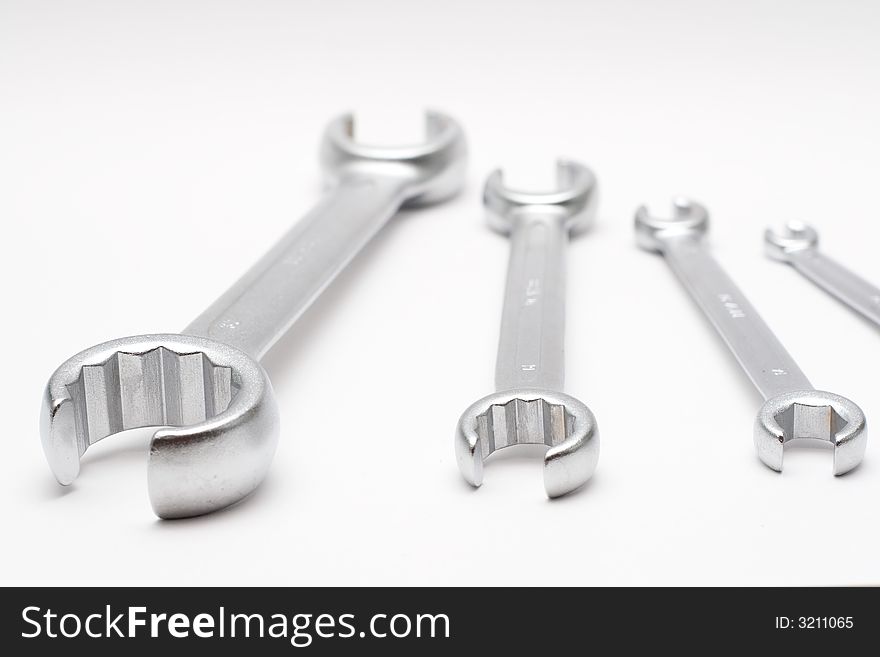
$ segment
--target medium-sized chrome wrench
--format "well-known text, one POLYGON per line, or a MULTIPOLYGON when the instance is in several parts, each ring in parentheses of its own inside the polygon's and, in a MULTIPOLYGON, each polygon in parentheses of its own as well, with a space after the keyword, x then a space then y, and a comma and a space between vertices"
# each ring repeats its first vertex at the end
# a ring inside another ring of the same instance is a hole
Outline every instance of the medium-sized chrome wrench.
POLYGON ((783 446, 796 439, 812 439, 832 443, 834 451, 833 473, 838 476, 850 471, 862 461, 867 441, 866 420, 862 410, 849 399, 832 393, 815 390, 801 370, 745 297, 713 258, 702 240, 708 228, 708 213, 704 207, 688 199, 675 199, 673 217, 655 217, 642 205, 635 214, 636 241, 644 249, 661 254, 723 338, 765 400, 756 418, 754 438, 758 456, 770 468, 781 472, 783 464, 783 446))
POLYGON ((578 489, 591 478, 599 457, 599 435, 594 415, 581 401, 562 393, 564 379, 565 251, 571 234, 587 229, 593 222, 597 200, 595 175, 587 168, 574 162, 557 162, 557 191, 544 193, 523 192, 505 187, 501 171, 492 172, 485 185, 484 199, 489 227, 511 238, 511 247, 496 369, 496 392, 474 403, 460 417, 454 443, 458 465, 465 479, 474 486, 482 485, 483 461, 496 450, 516 444, 545 444, 548 448, 544 457, 544 485, 548 497, 557 497, 578 489))
POLYGON ((209 513, 233 504, 253 491, 266 476, 279 435, 279 414, 269 378, 258 361, 400 208, 439 202, 455 194, 463 182, 466 149, 463 133, 454 119, 438 113, 427 113, 427 140, 412 146, 382 147, 355 142, 353 117, 344 115, 329 123, 322 142, 321 161, 330 186, 323 199, 224 294, 180 334, 151 334, 112 340, 83 351, 62 364, 50 378, 44 396, 41 424, 42 446, 58 483, 70 485, 80 471, 80 458, 90 445, 120 431, 140 427, 156 427, 149 450, 148 487, 152 508, 161 518, 179 518, 209 513))
POLYGON ((818 232, 811 226, 799 221, 790 221, 780 229, 766 229, 765 234, 765 251, 770 258, 791 265, 805 277, 876 324, 880 326, 880 289, 821 252, 818 247, 818 232))

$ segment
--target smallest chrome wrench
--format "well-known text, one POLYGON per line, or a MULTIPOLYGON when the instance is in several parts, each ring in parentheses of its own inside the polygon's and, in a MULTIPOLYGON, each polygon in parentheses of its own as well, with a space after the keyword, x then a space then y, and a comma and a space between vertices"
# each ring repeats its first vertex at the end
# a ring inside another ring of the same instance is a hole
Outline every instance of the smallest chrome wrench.
POLYGON ((781 472, 783 464, 783 446, 796 439, 813 439, 830 443, 834 449, 833 474, 841 475, 855 468, 863 459, 867 438, 865 415, 855 403, 839 395, 815 389, 798 366, 744 295, 713 258, 702 240, 708 228, 708 213, 703 206, 683 198, 674 200, 673 217, 655 217, 643 206, 636 211, 635 222, 637 241, 641 248, 662 254, 673 271, 715 327, 765 400, 756 417, 754 439, 758 457, 771 469, 781 472))
POLYGON ((789 264, 805 277, 876 324, 880 327, 880 289, 822 253, 818 248, 818 233, 811 225, 798 221, 790 221, 779 229, 766 229, 765 234, 765 252, 772 259, 789 264))

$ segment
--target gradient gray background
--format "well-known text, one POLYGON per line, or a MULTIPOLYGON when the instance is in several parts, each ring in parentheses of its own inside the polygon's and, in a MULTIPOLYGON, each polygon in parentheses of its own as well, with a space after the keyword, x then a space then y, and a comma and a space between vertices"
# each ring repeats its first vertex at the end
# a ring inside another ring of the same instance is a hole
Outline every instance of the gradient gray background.
POLYGON ((830 452, 789 450, 783 476, 762 467, 752 451, 751 427, 760 399, 661 261, 634 248, 630 218, 641 201, 662 209, 674 193, 689 194, 710 206, 715 252, 816 384, 856 400, 874 423, 880 418, 879 331, 762 254, 760 233, 767 224, 798 217, 818 225, 826 250, 879 283, 877 182, 880 172, 880 4, 868 2, 441 2, 0 2, 0 194, 4 442, 0 579, 6 584, 880 584, 880 438, 873 436, 864 465, 845 478, 832 478, 830 452), (191 521, 157 522, 147 502, 144 435, 118 437, 92 448, 72 490, 55 485, 39 447, 37 412, 41 390, 53 367, 87 345, 122 335, 181 329, 315 201, 321 189, 315 147, 328 117, 356 108, 361 138, 404 142, 418 136, 420 111, 427 106, 449 110, 466 125, 473 149, 467 190, 453 203, 400 218, 351 267, 265 361, 283 408, 283 435, 269 480, 253 498, 230 511, 191 521), (583 492, 551 504, 543 496, 539 461, 532 456, 501 457, 487 467, 484 487, 475 493, 459 479, 451 437, 459 412, 490 390, 508 245, 483 225, 478 190, 487 171, 503 164, 513 184, 547 186, 556 154, 578 158, 594 167, 603 189, 597 228, 570 248, 567 389, 595 410, 603 434, 597 477, 583 492))

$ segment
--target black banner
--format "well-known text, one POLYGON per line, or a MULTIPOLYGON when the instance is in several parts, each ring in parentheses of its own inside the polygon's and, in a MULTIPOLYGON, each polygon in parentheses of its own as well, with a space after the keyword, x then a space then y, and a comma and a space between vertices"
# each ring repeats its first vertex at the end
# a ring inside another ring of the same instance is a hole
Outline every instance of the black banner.
POLYGON ((30 649, 82 647, 92 655, 117 654, 131 647, 160 648, 163 655, 191 654, 194 648, 265 654, 343 654, 366 650, 389 654, 448 654, 453 651, 483 649, 543 653, 580 653, 611 646, 616 649, 645 647, 718 649, 818 648, 838 651, 880 638, 880 596, 877 589, 437 589, 297 588, 73 589, 3 589, 2 620, 4 653, 18 655, 30 649))

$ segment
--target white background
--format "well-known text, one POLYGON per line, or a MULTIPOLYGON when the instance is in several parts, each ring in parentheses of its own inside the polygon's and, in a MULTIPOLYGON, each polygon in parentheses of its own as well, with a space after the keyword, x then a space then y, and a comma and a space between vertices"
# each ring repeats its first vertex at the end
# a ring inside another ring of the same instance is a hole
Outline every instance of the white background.
POLYGON ((789 449, 781 476, 764 467, 754 454, 750 427, 761 400, 663 262, 633 245, 632 214, 643 201, 662 211, 677 192, 709 205, 713 250, 817 386, 855 399, 870 418, 878 418, 878 330, 761 252, 763 226, 796 217, 818 225, 826 250, 871 280, 879 281, 877 183, 880 174, 880 4, 868 2, 487 2, 310 2, 0 2, 0 197, 4 430, 2 468, 0 573, 3 584, 312 584, 880 584, 880 446, 869 443, 865 464, 846 477, 832 477, 830 451, 789 449), (466 189, 454 202, 396 218, 263 361, 279 395, 284 431, 269 478, 257 494, 235 508, 203 518, 166 523, 152 516, 146 493, 146 438, 129 434, 91 447, 73 487, 58 487, 43 460, 38 433, 39 394, 54 367, 78 350, 115 336, 181 329, 269 247, 321 194, 317 142, 327 119, 346 109, 357 110, 363 140, 401 142, 417 139, 424 106, 448 110, 466 126, 472 152, 466 189), (553 503, 544 497, 539 456, 529 452, 492 458, 480 491, 463 483, 454 461, 452 435, 460 411, 491 389, 508 245, 483 224, 479 189, 488 170, 502 164, 514 185, 549 187, 557 154, 577 158, 594 168, 603 189, 596 229, 570 245, 566 388, 595 411, 603 435, 597 476, 583 491, 553 503))

